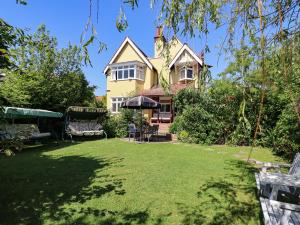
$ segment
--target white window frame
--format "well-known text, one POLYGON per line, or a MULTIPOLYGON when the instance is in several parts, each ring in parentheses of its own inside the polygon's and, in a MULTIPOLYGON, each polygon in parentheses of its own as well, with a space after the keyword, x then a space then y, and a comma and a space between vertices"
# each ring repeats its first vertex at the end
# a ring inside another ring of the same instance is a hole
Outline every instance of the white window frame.
POLYGON ((181 67, 181 68, 179 72, 179 74, 180 78, 179 81, 186 80, 193 80, 194 78, 194 71, 192 66, 185 66, 181 67), (192 78, 189 78, 188 75, 188 71, 192 71, 192 78), (180 73, 184 72, 184 76, 182 79, 182 74, 180 73))
POLYGON ((111 97, 111 112, 114 113, 119 113, 120 111, 120 106, 122 102, 128 100, 128 97, 111 97), (116 109, 114 112, 113 109, 113 104, 116 104, 116 109))
POLYGON ((139 80, 144 81, 145 77, 145 65, 135 62, 133 63, 128 63, 111 65, 111 80, 114 81, 133 80, 139 80), (125 73, 127 73, 127 78, 125 78, 125 73), (121 75, 121 77, 119 77, 119 72, 121 75), (132 74, 132 70, 133 72, 133 77, 132 74))

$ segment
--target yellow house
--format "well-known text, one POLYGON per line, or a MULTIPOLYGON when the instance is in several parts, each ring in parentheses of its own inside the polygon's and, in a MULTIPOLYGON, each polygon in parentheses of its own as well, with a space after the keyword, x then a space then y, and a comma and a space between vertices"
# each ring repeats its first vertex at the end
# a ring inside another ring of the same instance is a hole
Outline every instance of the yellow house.
POLYGON ((157 27, 154 39, 154 57, 149 57, 127 36, 121 45, 105 68, 104 73, 107 79, 107 109, 114 113, 119 113, 121 103, 129 97, 140 95, 148 96, 161 103, 162 106, 159 112, 152 110, 147 110, 144 115, 153 122, 155 120, 159 122, 172 122, 174 115, 174 108, 172 104, 172 96, 182 89, 188 87, 198 88, 198 82, 203 66, 203 60, 186 44, 182 44, 177 38, 167 41, 163 35, 162 27, 157 27))

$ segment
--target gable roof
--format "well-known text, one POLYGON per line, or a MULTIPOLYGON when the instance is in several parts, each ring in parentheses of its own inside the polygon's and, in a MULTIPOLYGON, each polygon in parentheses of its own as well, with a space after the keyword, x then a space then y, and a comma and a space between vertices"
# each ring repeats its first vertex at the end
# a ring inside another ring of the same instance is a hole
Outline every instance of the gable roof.
POLYGON ((125 46, 128 43, 141 58, 147 66, 151 69, 153 69, 153 66, 147 57, 147 56, 132 40, 128 37, 127 36, 119 48, 113 56, 108 65, 105 67, 104 72, 105 75, 109 68, 110 63, 111 65, 117 57, 125 46))
POLYGON ((187 44, 184 44, 182 47, 175 56, 174 58, 169 65, 169 69, 173 68, 172 67, 178 59, 182 54, 185 50, 186 51, 202 66, 203 66, 203 62, 202 59, 199 58, 187 44))

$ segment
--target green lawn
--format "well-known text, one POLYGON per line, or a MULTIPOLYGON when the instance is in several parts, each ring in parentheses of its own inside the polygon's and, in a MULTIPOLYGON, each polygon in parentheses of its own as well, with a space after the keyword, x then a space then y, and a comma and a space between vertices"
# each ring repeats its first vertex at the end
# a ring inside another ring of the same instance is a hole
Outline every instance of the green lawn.
MULTIPOLYGON (((32 149, 27 149, 13 157, 0 156, 0 224, 28 224, 32 225, 41 224, 215 224, 260 224, 260 207, 255 194, 254 168, 247 165, 242 159, 246 158, 250 148, 240 147, 216 146, 205 146, 186 144, 141 144, 129 143, 115 139, 110 140, 90 141, 70 145, 64 144, 56 146, 32 149)), ((259 160, 278 161, 267 149, 256 149, 251 157, 259 160)))

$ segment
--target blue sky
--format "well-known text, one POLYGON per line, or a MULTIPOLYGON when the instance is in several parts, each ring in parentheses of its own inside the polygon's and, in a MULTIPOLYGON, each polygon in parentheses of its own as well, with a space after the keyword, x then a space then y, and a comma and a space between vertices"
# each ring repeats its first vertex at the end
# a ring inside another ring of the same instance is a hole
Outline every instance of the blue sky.
MULTIPOLYGON (((90 46, 90 54, 93 67, 88 66, 83 68, 87 79, 92 84, 97 86, 96 95, 104 95, 106 90, 106 79, 103 73, 103 69, 127 35, 149 56, 153 56, 153 40, 156 24, 157 9, 150 9, 149 0, 142 0, 138 8, 133 11, 128 7, 125 7, 126 14, 129 24, 129 26, 126 31, 119 33, 116 28, 116 19, 119 13, 121 0, 99 0, 99 22, 96 21, 96 5, 93 9, 94 24, 98 34, 98 38, 107 45, 108 49, 98 54, 98 45, 90 46)), ((55 36, 58 40, 59 48, 66 47, 70 41, 71 44, 79 44, 81 34, 87 21, 89 13, 89 0, 74 0, 70 1, 56 0, 47 1, 45 0, 27 0, 27 6, 17 5, 14 0, 2 0, 1 5, 1 17, 10 24, 21 28, 28 29, 33 33, 39 25, 45 24, 51 35, 55 36)), ((213 65, 212 73, 215 78, 218 73, 223 71, 226 66, 223 54, 219 59, 218 55, 220 51, 218 47, 223 40, 225 32, 224 30, 216 30, 212 28, 208 37, 208 42, 211 52, 206 54, 205 59, 208 64, 213 65)), ((180 40, 189 44, 192 49, 197 53, 201 52, 204 47, 204 43, 198 38, 191 39, 187 37, 179 37, 180 40)), ((93 1, 94 5, 97 2, 93 1)))

